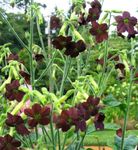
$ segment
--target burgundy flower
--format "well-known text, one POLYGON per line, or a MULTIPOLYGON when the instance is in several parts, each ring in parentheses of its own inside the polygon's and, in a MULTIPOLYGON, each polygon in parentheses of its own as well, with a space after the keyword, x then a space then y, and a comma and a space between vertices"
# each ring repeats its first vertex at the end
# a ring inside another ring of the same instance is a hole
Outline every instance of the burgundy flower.
POLYGON ((21 70, 19 73, 25 80, 27 84, 30 84, 30 75, 24 71, 21 70))
POLYGON ((19 103, 21 101, 25 93, 19 90, 18 89, 20 85, 18 80, 13 80, 11 83, 6 85, 6 90, 5 97, 11 101, 13 100, 17 100, 19 103))
POLYGON ((101 12, 102 11, 97 8, 91 8, 90 7, 89 12, 87 19, 88 22, 92 22, 98 20, 100 16, 101 12))
POLYGON ((74 120, 76 120, 78 117, 78 110, 75 108, 71 108, 68 110, 63 110, 61 113, 61 115, 57 117, 56 127, 59 128, 61 128, 63 132, 65 132, 69 130, 73 124, 74 120))
POLYGON ((131 17, 129 12, 125 11, 122 16, 116 16, 115 19, 117 23, 117 31, 120 33, 122 33, 126 31, 131 35, 135 34, 134 26, 137 24, 137 19, 135 17, 131 17))
POLYGON ((100 10, 102 6, 98 0, 93 0, 95 1, 91 2, 91 6, 92 8, 96 8, 100 10))
POLYGON ((77 41, 75 44, 75 42, 71 42, 67 44, 65 52, 66 55, 70 55, 71 57, 75 57, 79 55, 79 53, 85 51, 86 47, 85 43, 81 40, 77 41))
POLYGON ((30 133, 28 129, 25 127, 23 119, 18 115, 13 115, 9 113, 8 114, 8 118, 6 120, 6 124, 11 127, 15 127, 17 132, 22 135, 28 135, 30 133))
POLYGON ((95 35, 96 41, 97 43, 101 43, 103 41, 108 39, 108 33, 107 32, 108 28, 107 24, 103 23, 105 24, 98 24, 97 22, 93 22, 92 25, 92 29, 91 27, 90 32, 94 37, 95 35))
POLYGON ((24 112, 28 117, 29 115, 30 119, 28 121, 29 126, 32 127, 32 128, 37 126, 37 124, 46 125, 48 125, 50 121, 50 107, 46 106, 45 107, 41 107, 40 104, 37 103, 33 105, 31 110, 30 108, 29 110, 29 108, 24 110, 24 112))
POLYGON ((16 140, 11 136, 8 134, 3 137, 0 137, 0 150, 17 150, 19 149, 17 148, 21 146, 21 142, 16 140))
POLYGON ((57 37, 52 41, 53 46, 57 49, 61 50, 66 47, 69 42, 71 42, 72 38, 71 36, 65 37, 61 35, 57 37))
POLYGON ((120 69, 123 75, 125 75, 125 65, 123 63, 119 63, 115 65, 115 69, 120 69))
POLYGON ((45 57, 41 54, 36 54, 35 56, 35 60, 38 61, 42 61, 44 58, 45 57))
POLYGON ((11 54, 7 57, 7 61, 14 60, 18 60, 19 59, 18 54, 11 54))
POLYGON ((80 13, 78 21, 80 25, 86 25, 87 23, 87 21, 85 17, 85 13, 80 13))
POLYGON ((105 116, 101 111, 100 113, 98 113, 95 117, 94 123, 95 125, 96 130, 98 130, 101 129, 99 130, 104 129, 104 123, 103 123, 105 116))
POLYGON ((55 16, 51 16, 50 21, 50 28, 52 29, 56 29, 61 27, 61 21, 60 20, 57 16, 53 15, 55 16))
POLYGON ((121 128, 116 131, 117 136, 122 137, 122 129, 121 128))

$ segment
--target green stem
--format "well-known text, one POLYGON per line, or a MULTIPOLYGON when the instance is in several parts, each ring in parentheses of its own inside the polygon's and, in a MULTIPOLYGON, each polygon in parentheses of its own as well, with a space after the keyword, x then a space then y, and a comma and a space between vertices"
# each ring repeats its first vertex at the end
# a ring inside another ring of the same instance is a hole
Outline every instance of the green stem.
POLYGON ((35 84, 41 80, 43 78, 50 67, 51 66, 54 59, 55 54, 54 52, 53 56, 48 63, 48 64, 46 68, 42 73, 39 78, 35 81, 35 84))
POLYGON ((63 93, 64 83, 65 82, 68 75, 71 63, 71 58, 70 57, 66 57, 66 63, 65 61, 64 71, 61 84, 60 89, 60 94, 62 97, 63 93))
POLYGON ((30 37, 29 44, 30 58, 30 70, 31 80, 30 78, 31 81, 32 89, 34 89, 34 80, 35 76, 34 78, 34 73, 33 58, 33 47, 32 49, 33 43, 33 36, 34 22, 33 14, 33 10, 32 3, 33 5, 33 0, 31 0, 31 5, 30 3, 31 10, 30 19, 31 17, 30 22, 30 37))
POLYGON ((44 56, 47 61, 46 49, 45 51, 45 49, 44 42, 42 36, 41 29, 39 24, 38 17, 36 19, 38 34, 39 34, 39 37, 43 51, 44 56))
POLYGON ((76 150, 80 150, 81 146, 83 146, 83 142, 86 135, 87 130, 86 130, 84 135, 81 140, 78 146, 78 149, 76 150))
POLYGON ((67 134, 65 134, 64 141, 63 140, 62 150, 64 150, 65 145, 67 138, 67 134))
POLYGON ((126 108, 124 119, 123 133, 122 136, 121 146, 121 150, 124 150, 124 142, 126 130, 127 123, 129 112, 130 103, 132 96, 132 92, 133 78, 133 69, 131 69, 130 76, 130 83, 128 91, 127 103, 126 108))
POLYGON ((39 128, 35 127, 36 138, 36 142, 38 139, 38 129, 39 128))
POLYGON ((61 150, 61 145, 60 134, 59 129, 57 129, 58 139, 58 144, 59 150, 61 150))
POLYGON ((30 136, 28 136, 28 137, 30 144, 30 145, 33 150, 33 144, 30 136))
POLYGON ((101 76, 99 80, 99 84, 98 82, 99 87, 103 88, 102 87, 101 84, 106 70, 107 64, 108 50, 108 41, 105 42, 104 55, 104 63, 102 72, 101 76))
POLYGON ((53 105, 52 103, 52 107, 50 121, 50 126, 52 139, 53 145, 53 150, 56 150, 55 139, 53 125, 53 105))
POLYGON ((42 127, 43 129, 43 130, 48 138, 51 143, 52 141, 52 140, 49 135, 46 129, 44 128, 46 127, 42 127))

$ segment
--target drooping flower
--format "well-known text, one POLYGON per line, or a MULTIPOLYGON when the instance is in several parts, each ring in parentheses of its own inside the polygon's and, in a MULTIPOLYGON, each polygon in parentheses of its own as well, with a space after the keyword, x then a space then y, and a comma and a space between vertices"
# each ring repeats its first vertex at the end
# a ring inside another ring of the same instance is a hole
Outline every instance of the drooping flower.
POLYGON ((40 104, 36 103, 32 106, 32 109, 28 108, 24 110, 24 112, 29 118, 28 122, 29 126, 33 128, 34 127, 35 127, 39 124, 44 125, 48 125, 50 121, 50 107, 46 106, 42 107, 40 104))
POLYGON ((18 60, 19 59, 18 54, 11 54, 7 57, 7 61, 14 60, 18 60))
POLYGON ((99 43, 103 42, 103 41, 108 39, 108 31, 107 33, 108 28, 107 24, 103 23, 104 24, 100 24, 96 22, 92 22, 92 29, 91 27, 90 32, 94 37, 95 35, 96 42, 99 43))
POLYGON ((73 37, 69 36, 65 37, 61 35, 57 37, 52 41, 53 46, 57 49, 61 50, 67 46, 67 44, 71 42, 72 38, 73 37))
POLYGON ((3 137, 0 137, 0 150, 18 150, 18 146, 19 148, 21 146, 21 142, 17 140, 16 140, 11 136, 8 134, 3 137))
POLYGON ((78 21, 81 27, 81 25, 86 25, 87 23, 87 21, 85 17, 85 13, 80 13, 78 20, 78 21))
POLYGON ((15 127, 16 130, 19 134, 24 135, 28 135, 30 133, 28 129, 25 127, 23 119, 22 120, 21 116, 17 115, 13 115, 9 113, 8 114, 6 121, 6 124, 11 127, 15 127))
POLYGON ((122 137, 123 132, 122 134, 122 128, 120 128, 116 131, 116 135, 120 137, 122 137))
POLYGON ((35 60, 38 61, 42 61, 44 59, 44 55, 40 54, 36 54, 35 56, 35 60))
POLYGON ((55 15, 53 15, 52 17, 51 15, 50 22, 50 29, 56 29, 61 27, 61 20, 59 19, 60 18, 55 15))
POLYGON ((122 15, 123 16, 116 16, 115 19, 117 23, 117 31, 120 33, 122 33, 126 31, 131 35, 135 34, 135 30, 134 27, 137 23, 137 19, 135 17, 131 17, 129 12, 125 11, 124 11, 122 15))
POLYGON ((98 130, 101 129, 99 130, 104 129, 104 123, 103 122, 105 118, 105 115, 101 112, 99 113, 95 116, 95 118, 94 122, 96 130, 98 130))
POLYGON ((11 83, 6 85, 6 90, 5 97, 11 101, 13 100, 17 100, 19 103, 21 101, 25 93, 19 90, 18 89, 20 85, 18 80, 13 80, 11 83))
POLYGON ((25 80, 27 84, 30 84, 30 75, 24 71, 21 70, 19 73, 25 80))

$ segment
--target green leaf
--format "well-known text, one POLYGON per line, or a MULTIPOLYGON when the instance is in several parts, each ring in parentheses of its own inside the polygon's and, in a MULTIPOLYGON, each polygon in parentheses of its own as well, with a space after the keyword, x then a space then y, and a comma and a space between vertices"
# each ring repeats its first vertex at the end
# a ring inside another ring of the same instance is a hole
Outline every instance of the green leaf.
POLYGON ((108 106, 112 107, 116 107, 122 104, 120 103, 122 102, 120 102, 111 94, 109 95, 103 99, 103 103, 108 106))

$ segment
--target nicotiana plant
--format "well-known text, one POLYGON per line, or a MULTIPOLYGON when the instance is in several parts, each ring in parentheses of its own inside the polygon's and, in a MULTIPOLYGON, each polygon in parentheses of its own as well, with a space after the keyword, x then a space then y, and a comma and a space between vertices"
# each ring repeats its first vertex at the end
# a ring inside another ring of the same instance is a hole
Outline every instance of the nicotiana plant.
POLYGON ((0 11, 0 16, 26 51, 20 50, 24 53, 27 53, 28 57, 29 67, 26 67, 25 60, 21 60, 21 56, 16 53, 12 53, 8 46, 11 44, 6 44, 0 47, 0 59, 1 71, 3 75, 0 79, 0 95, 1 105, 0 111, 1 115, 0 120, 0 150, 36 149, 61 150, 67 149, 68 150, 72 149, 79 150, 84 148, 84 140, 87 135, 87 132, 90 126, 94 125, 95 130, 104 130, 104 121, 106 117, 105 111, 106 107, 123 107, 124 123, 122 129, 117 130, 114 144, 116 148, 121 150, 128 149, 133 149, 138 143, 137 137, 129 136, 125 138, 127 124, 131 101, 133 97, 133 85, 137 85, 138 71, 136 60, 137 51, 133 51, 128 60, 127 57, 127 52, 122 50, 121 52, 111 53, 109 46, 109 42, 110 36, 109 32, 110 26, 115 24, 117 27, 116 34, 125 40, 129 40, 133 43, 132 48, 134 48, 135 39, 138 33, 137 28, 137 19, 131 15, 126 11, 122 12, 116 11, 103 11, 101 2, 95 0, 88 4, 81 0, 74 0, 68 15, 63 15, 58 12, 50 17, 48 24, 48 41, 46 47, 43 40, 40 26, 42 22, 42 18, 38 4, 31 0, 27 15, 30 25, 28 44, 25 44, 20 38, 4 14, 0 11), (127 91, 123 102, 119 102, 111 96, 107 95, 107 89, 111 79, 116 80, 117 76, 120 83, 125 80, 128 84, 127 91), (33 39, 34 25, 37 26, 40 42, 40 46, 35 45, 33 39), (96 67, 100 65, 99 70, 90 65, 88 60, 90 55, 94 55, 96 67), (110 22, 112 17, 114 18, 114 23, 110 22), (52 30, 55 30, 55 34, 53 34, 52 30), (91 75, 90 70, 94 70, 91 75), (126 31, 128 35, 124 34, 126 31), (89 8, 87 9, 87 4, 89 8))

